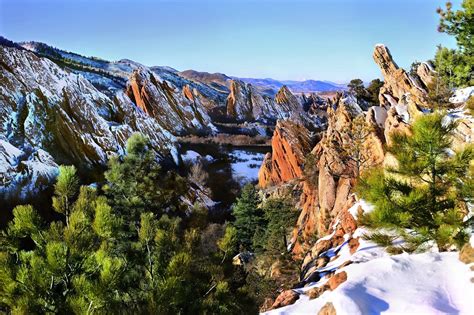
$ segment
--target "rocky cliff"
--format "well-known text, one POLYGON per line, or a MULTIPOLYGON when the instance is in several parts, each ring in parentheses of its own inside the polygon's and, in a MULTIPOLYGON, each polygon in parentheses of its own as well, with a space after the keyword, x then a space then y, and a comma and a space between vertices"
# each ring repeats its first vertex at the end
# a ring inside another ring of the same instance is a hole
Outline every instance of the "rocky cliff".
POLYGON ((274 122, 278 119, 284 119, 289 117, 293 114, 302 112, 302 104, 289 90, 285 85, 279 90, 274 99, 259 92, 251 85, 238 80, 232 80, 230 86, 230 92, 226 102, 227 111, 227 115, 237 120, 242 121, 257 120, 265 122, 274 122))
POLYGON ((303 126, 291 120, 278 120, 272 139, 272 152, 266 155, 259 173, 259 186, 263 188, 267 187, 271 185, 280 184, 296 178, 301 178, 303 175, 303 165, 305 161, 305 156, 310 152, 312 145, 312 137, 309 131, 303 126))
MULTIPOLYGON (((395 63, 389 50, 385 45, 380 44, 375 47, 373 55, 374 60, 381 70, 384 80, 384 84, 380 91, 379 100, 382 105, 394 105, 398 103, 410 103, 416 106, 427 106, 426 94, 426 90, 420 83, 420 79, 417 77, 413 77, 406 71, 395 63)), ((425 76, 425 81, 428 81, 425 76)), ((428 69, 424 69, 425 72, 428 69)))
MULTIPOLYGON (((342 273, 334 270, 344 268, 353 262, 349 257, 358 251, 360 245, 371 248, 361 237, 362 231, 357 225, 358 214, 363 211, 370 211, 370 206, 357 198, 353 191, 356 180, 357 168, 353 161, 346 159, 348 144, 355 139, 351 131, 361 116, 368 130, 361 147, 361 152, 366 158, 360 169, 361 173, 376 165, 394 163, 393 158, 385 152, 384 147, 390 143, 390 135, 394 132, 410 132, 410 125, 417 116, 423 114, 422 107, 429 107, 426 90, 433 77, 433 69, 430 64, 422 63, 418 68, 416 77, 410 76, 407 72, 396 65, 388 49, 382 45, 376 45, 374 52, 374 59, 381 69, 385 84, 380 91, 381 106, 375 106, 363 111, 354 98, 348 95, 340 94, 326 107, 327 127, 322 133, 320 139, 310 151, 296 141, 292 141, 291 152, 304 152, 305 163, 295 163, 288 153, 281 149, 287 141, 295 138, 298 129, 293 127, 294 132, 275 133, 272 142, 273 155, 268 155, 260 170, 259 185, 270 194, 291 179, 297 179, 298 185, 294 186, 292 193, 301 196, 294 206, 300 211, 296 225, 291 236, 291 250, 295 259, 302 259, 300 278, 301 281, 293 291, 296 295, 291 303, 298 300, 300 294, 308 295, 310 299, 317 298, 325 291, 333 291, 340 283, 342 273), (273 171, 276 163, 276 169, 292 169, 291 176, 284 177, 273 171), (312 290, 297 289, 315 281, 319 284, 312 290), (285 154, 278 154, 274 156, 274 152, 285 152, 285 154)), ((459 122, 454 139, 454 144, 461 146, 473 141, 474 119, 470 116, 463 114, 463 107, 448 111, 448 119, 454 119, 459 122)), ((289 296, 289 292, 283 291, 280 297, 289 296)))
POLYGON ((151 71, 143 68, 133 70, 127 85, 126 92, 130 99, 147 114, 152 117, 165 129, 175 135, 180 135, 194 133, 210 133, 214 128, 210 118, 201 102, 199 93, 194 93, 188 85, 184 86, 181 91, 168 82, 161 79, 151 71))
POLYGON ((126 140, 134 132, 141 132, 150 138, 154 149, 161 158, 168 156, 174 150, 175 138, 154 119, 135 106, 121 90, 112 98, 100 92, 84 77, 64 70, 48 59, 39 57, 33 53, 15 48, 0 46, 0 159, 1 163, 0 176, 2 191, 9 192, 21 190, 20 194, 25 195, 38 190, 56 175, 57 163, 70 163, 90 165, 103 165, 111 155, 123 153, 126 140))

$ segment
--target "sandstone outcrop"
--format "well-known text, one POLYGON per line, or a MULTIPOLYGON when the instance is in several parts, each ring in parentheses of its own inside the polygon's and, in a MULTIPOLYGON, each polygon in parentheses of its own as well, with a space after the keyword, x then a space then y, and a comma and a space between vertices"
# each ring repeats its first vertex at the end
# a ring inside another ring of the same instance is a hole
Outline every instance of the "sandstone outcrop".
POLYGON ((283 183, 296 178, 300 178, 303 174, 302 167, 304 163, 306 154, 310 152, 312 145, 312 141, 310 133, 304 126, 290 120, 278 120, 272 139, 272 154, 267 154, 259 173, 259 186, 263 188, 270 185, 283 183))
MULTIPOLYGON (((303 191, 300 201, 301 212, 292 239, 294 245, 293 252, 298 255, 304 253, 306 241, 317 235, 323 236, 327 234, 330 221, 334 218, 345 208, 349 208, 353 201, 350 197, 355 181, 354 166, 343 159, 339 149, 343 147, 345 142, 349 140, 345 132, 351 125, 353 119, 362 112, 353 99, 340 95, 335 104, 336 108, 328 107, 328 127, 323 137, 311 152, 316 161, 312 171, 317 175, 317 183, 310 184, 307 180, 303 185, 303 191)), ((364 143, 364 150, 368 159, 364 167, 370 167, 382 163, 384 158, 383 142, 375 128, 373 132, 368 135, 364 143)))
POLYGON ((296 96, 292 94, 285 85, 279 90, 274 99, 259 92, 251 85, 238 80, 232 80, 230 84, 230 92, 227 98, 226 107, 228 116, 239 121, 249 121, 256 120, 266 122, 274 122, 278 119, 284 119, 289 117, 302 111, 302 105, 296 96))
POLYGON ((197 94, 192 91, 189 86, 184 86, 182 92, 166 81, 162 81, 152 72, 146 69, 135 69, 131 75, 127 86, 126 93, 134 103, 150 116, 154 118, 163 128, 176 135, 180 135, 201 132, 211 132, 213 128, 211 121, 197 94))
POLYGON ((0 160, 5 162, 0 170, 0 178, 3 183, 0 188, 3 192, 18 193, 25 196, 39 190, 55 177, 58 163, 85 164, 91 166, 105 164, 109 156, 124 153, 126 140, 133 132, 140 132, 149 137, 158 157, 169 156, 175 146, 175 138, 144 112, 139 110, 122 91, 111 98, 100 92, 87 80, 81 75, 77 75, 64 70, 48 59, 38 57, 34 53, 15 48, 0 46, 0 144, 0 160))
POLYGON ((426 106, 426 90, 419 83, 417 79, 412 77, 403 69, 398 67, 398 66, 393 59, 389 49, 385 46, 380 44, 375 47, 373 57, 376 63, 380 67, 384 80, 384 84, 380 91, 379 101, 383 105, 394 105, 401 101, 413 102, 419 106, 426 106))

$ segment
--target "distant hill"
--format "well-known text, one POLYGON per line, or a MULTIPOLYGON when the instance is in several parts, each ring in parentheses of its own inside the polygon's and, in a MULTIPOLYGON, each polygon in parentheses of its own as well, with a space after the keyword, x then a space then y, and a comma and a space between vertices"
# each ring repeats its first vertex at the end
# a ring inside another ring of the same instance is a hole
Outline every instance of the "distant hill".
POLYGON ((212 86, 217 89, 224 91, 229 92, 229 81, 233 79, 224 74, 220 73, 215 73, 201 72, 193 70, 187 70, 177 73, 181 76, 187 79, 203 83, 212 86))
POLYGON ((259 88, 259 90, 272 90, 274 95, 284 84, 294 93, 309 93, 318 92, 339 91, 347 89, 346 85, 342 84, 339 84, 327 81, 310 80, 300 81, 289 80, 281 81, 269 78, 262 79, 246 78, 238 78, 244 82, 249 83, 259 88))

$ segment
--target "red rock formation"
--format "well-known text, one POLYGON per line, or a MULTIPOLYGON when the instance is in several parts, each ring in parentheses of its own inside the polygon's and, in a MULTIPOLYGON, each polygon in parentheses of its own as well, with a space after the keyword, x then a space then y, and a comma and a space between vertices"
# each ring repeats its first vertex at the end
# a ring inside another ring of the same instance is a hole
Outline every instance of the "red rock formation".
POLYGON ((295 178, 300 178, 303 174, 302 167, 305 159, 305 155, 309 153, 311 149, 311 139, 309 131, 301 125, 290 120, 280 120, 277 123, 272 139, 272 152, 271 156, 267 155, 259 172, 259 186, 264 188, 270 185, 283 183, 295 178))
POLYGON ((422 86, 417 81, 418 78, 413 78, 403 69, 398 67, 398 66, 393 59, 388 48, 383 45, 377 45, 374 50, 373 57, 376 63, 381 69, 384 79, 384 84, 380 91, 380 95, 379 99, 381 104, 386 105, 393 104, 393 100, 397 102, 407 97, 416 104, 420 106, 426 106, 426 92, 422 86))
MULTIPOLYGON (((349 165, 343 160, 337 148, 342 147, 344 142, 344 132, 351 124, 353 118, 362 112, 351 99, 339 97, 336 110, 329 107, 328 112, 328 128, 320 142, 316 145, 312 152, 316 160, 317 183, 315 187, 308 182, 304 182, 300 202, 301 212, 292 238, 293 248, 293 253, 299 256, 308 249, 307 241, 312 239, 316 235, 323 236, 328 233, 330 221, 338 215, 341 211, 350 207, 354 201, 350 196, 355 182, 353 166, 349 165)), ((367 155, 371 159, 366 166, 372 166, 382 163, 384 157, 383 142, 375 129, 367 139, 364 147, 367 155)), ((355 222, 351 222, 352 232, 355 228, 355 222)))
POLYGON ((181 93, 166 81, 160 81, 153 72, 145 69, 135 69, 131 75, 127 86, 126 93, 134 103, 150 116, 154 118, 163 128, 174 134, 182 134, 191 133, 197 131, 211 131, 212 127, 211 120, 201 102, 200 98, 191 90, 189 86, 185 86, 181 93))
POLYGON ((292 94, 288 88, 284 86, 279 90, 274 99, 270 97, 263 95, 259 92, 251 85, 238 80, 232 80, 230 83, 230 92, 227 98, 226 107, 228 116, 238 120, 268 120, 275 121, 281 119, 289 118, 292 114, 297 114, 302 112, 302 105, 296 96, 292 94))

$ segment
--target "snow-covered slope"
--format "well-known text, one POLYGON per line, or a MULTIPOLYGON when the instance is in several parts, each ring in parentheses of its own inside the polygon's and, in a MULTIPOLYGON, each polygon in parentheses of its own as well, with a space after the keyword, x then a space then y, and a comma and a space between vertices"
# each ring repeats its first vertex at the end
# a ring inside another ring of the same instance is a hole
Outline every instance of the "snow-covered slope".
MULTIPOLYGON (((430 252, 418 254, 403 254, 391 256, 384 249, 369 241, 364 240, 361 236, 369 232, 359 227, 352 233, 346 233, 341 244, 320 253, 318 257, 330 257, 330 261, 321 268, 313 268, 307 279, 315 279, 302 288, 292 290, 299 294, 299 299, 293 304, 267 312, 268 315, 283 314, 317 314, 330 302, 337 315, 354 314, 471 314, 474 307, 474 284, 470 281, 474 276, 474 271, 467 265, 459 261, 459 252, 448 252, 438 253, 434 249, 430 252), (333 281, 337 274, 347 274, 347 279, 339 282, 333 281), (316 298, 313 292, 321 290, 316 298), (356 239, 358 246, 350 241, 356 239), (328 279, 328 275, 333 277, 328 279)), ((372 207, 361 200, 347 211, 356 219, 359 208, 369 212, 372 207)), ((333 233, 318 240, 318 243, 326 242, 337 237, 337 230, 343 217, 336 219, 333 225, 333 233)))
POLYGON ((299 300, 295 304, 268 312, 267 314, 317 314, 328 302, 332 303, 337 314, 359 314, 363 315, 378 314, 471 314, 474 307, 474 285, 470 280, 474 275, 469 266, 459 261, 457 252, 409 254, 388 256, 379 249, 370 244, 364 244, 352 258, 354 263, 339 270, 347 272, 347 280, 333 291, 328 290, 318 298, 312 300, 304 293, 321 284, 317 284, 297 291, 301 293, 299 300))
POLYGON ((141 110, 119 89, 112 98, 100 92, 84 77, 62 69, 55 63, 45 58, 40 58, 33 53, 15 48, 0 46, 0 138, 1 142, 0 157, 2 168, 0 172, 0 193, 21 191, 21 196, 41 188, 41 184, 46 184, 55 175, 57 163, 70 163, 92 165, 104 164, 110 155, 123 154, 126 140, 133 132, 141 132, 150 138, 153 148, 162 159, 175 149, 175 137, 155 120, 141 110))
POLYGON ((154 66, 149 68, 137 62, 127 59, 123 59, 116 61, 109 61, 98 58, 81 56, 81 55, 55 48, 40 42, 24 42, 19 44, 24 48, 63 64, 74 72, 85 74, 86 78, 92 82, 97 88, 103 92, 112 91, 125 88, 127 80, 134 70, 139 69, 148 69, 153 72, 179 89, 189 86, 191 89, 195 89, 207 99, 211 108, 220 105, 224 105, 227 92, 208 84, 205 84, 199 81, 189 79, 183 76, 176 70, 170 67, 162 66, 154 66))

